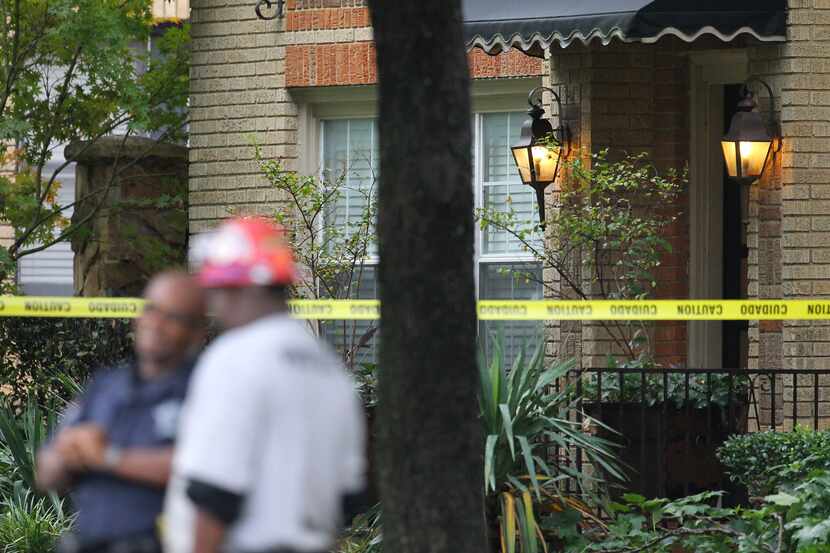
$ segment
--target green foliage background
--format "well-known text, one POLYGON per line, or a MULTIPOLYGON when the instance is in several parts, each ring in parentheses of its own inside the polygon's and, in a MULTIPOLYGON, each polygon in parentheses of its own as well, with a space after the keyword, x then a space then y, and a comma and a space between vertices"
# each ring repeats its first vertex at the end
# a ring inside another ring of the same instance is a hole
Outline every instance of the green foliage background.
MULTIPOLYGON (((47 163, 54 157, 55 149, 73 141, 88 141, 78 156, 106 135, 152 135, 161 140, 180 141, 185 138, 190 61, 188 25, 173 25, 161 30, 153 23, 150 0, 0 0, 0 146, 0 176, 0 223, 10 224, 14 230, 14 243, 0 249, 0 265, 5 275, 11 274, 17 260, 45 245, 68 238, 82 227, 89 219, 71 222, 64 216, 69 205, 59 205, 56 195, 61 185, 56 175, 75 159, 69 159, 56 170, 47 169, 47 163), (151 54, 146 45, 153 34, 156 52, 151 54)), ((94 215, 106 195, 108 188, 81 199, 88 203, 86 212, 94 215)), ((114 169, 113 180, 130 162, 124 161, 114 169)))

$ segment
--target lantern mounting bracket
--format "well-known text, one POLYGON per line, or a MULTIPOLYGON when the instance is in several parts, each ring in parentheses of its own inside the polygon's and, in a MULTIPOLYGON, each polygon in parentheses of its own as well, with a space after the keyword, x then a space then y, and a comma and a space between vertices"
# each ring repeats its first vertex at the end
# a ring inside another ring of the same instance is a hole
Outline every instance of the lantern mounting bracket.
POLYGON ((544 108, 542 104, 542 92, 549 92, 552 96, 557 106, 557 115, 559 119, 559 125, 553 129, 553 139, 566 148, 564 152, 566 158, 571 152, 571 134, 569 126, 563 122, 563 109, 561 99, 557 92, 550 87, 538 86, 531 90, 528 95, 528 104, 531 106, 527 113, 535 120, 541 119, 544 114, 544 108))
POLYGON ((781 133, 779 125, 774 116, 774 95, 771 86, 761 78, 753 76, 747 79, 742 86, 741 92, 741 96, 745 99, 752 102, 757 106, 754 93, 749 84, 756 83, 762 85, 766 90, 769 98, 768 121, 769 132, 774 137, 773 152, 777 153, 781 151, 782 147, 781 133))
POLYGON ((254 10, 258 18, 264 20, 272 20, 284 17, 285 0, 258 0, 254 8, 254 10), (262 10, 263 6, 269 10, 275 7, 275 11, 274 15, 263 15, 262 10))

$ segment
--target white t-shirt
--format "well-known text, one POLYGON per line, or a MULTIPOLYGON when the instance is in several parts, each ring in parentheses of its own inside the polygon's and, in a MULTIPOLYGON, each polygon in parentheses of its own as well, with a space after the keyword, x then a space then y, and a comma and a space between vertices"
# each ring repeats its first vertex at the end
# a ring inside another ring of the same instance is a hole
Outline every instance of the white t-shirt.
POLYGON ((319 551, 329 549, 339 526, 343 494, 357 492, 365 488, 364 425, 361 405, 354 386, 336 356, 307 330, 306 325, 285 315, 272 315, 222 335, 206 350, 195 371, 183 412, 165 511, 165 550, 169 553, 191 553, 196 509, 186 495, 187 480, 194 479, 245 497, 240 516, 230 527, 225 546, 232 551, 254 551, 283 546, 302 551, 319 551))

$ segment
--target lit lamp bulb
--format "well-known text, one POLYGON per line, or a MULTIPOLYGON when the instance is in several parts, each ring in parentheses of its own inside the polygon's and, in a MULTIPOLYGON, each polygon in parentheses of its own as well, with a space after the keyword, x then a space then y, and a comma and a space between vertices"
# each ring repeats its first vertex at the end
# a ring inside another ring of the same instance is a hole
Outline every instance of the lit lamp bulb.
POLYGON ((532 149, 532 157, 536 176, 543 176, 543 166, 550 157, 550 154, 547 148, 543 146, 534 146, 532 149))
POLYGON ((535 172, 538 180, 550 182, 554 180, 557 166, 558 152, 554 156, 554 151, 549 147, 537 145, 532 148, 532 155, 535 172))

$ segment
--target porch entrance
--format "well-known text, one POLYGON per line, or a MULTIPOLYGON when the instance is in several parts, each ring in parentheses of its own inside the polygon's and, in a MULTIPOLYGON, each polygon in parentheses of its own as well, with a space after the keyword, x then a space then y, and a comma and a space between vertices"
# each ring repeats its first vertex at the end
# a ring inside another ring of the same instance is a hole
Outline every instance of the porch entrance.
MULTIPOLYGON (((746 80, 748 62, 745 51, 740 50, 704 52, 691 56, 691 104, 690 121, 691 133, 689 206, 690 244, 689 290, 691 299, 745 299, 748 295, 747 230, 746 226, 748 201, 747 188, 728 179, 722 158, 720 138, 725 133, 737 106, 741 85, 746 80)), ((689 325, 688 366, 701 369, 748 368, 748 323, 733 321, 691 321, 689 325)))
MULTIPOLYGON (((725 165, 721 163, 722 167, 723 199, 723 231, 722 235, 723 247, 723 299, 748 299, 748 255, 746 221, 748 200, 747 187, 732 181, 728 178, 725 165)), ((748 368, 748 321, 723 321, 721 330, 722 348, 722 368, 748 368)), ((722 133, 726 133, 739 101, 742 85, 738 84, 722 85, 723 107, 723 119, 722 133)), ((711 85, 717 88, 721 85, 711 85)))

